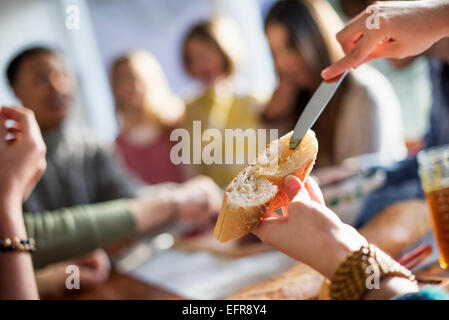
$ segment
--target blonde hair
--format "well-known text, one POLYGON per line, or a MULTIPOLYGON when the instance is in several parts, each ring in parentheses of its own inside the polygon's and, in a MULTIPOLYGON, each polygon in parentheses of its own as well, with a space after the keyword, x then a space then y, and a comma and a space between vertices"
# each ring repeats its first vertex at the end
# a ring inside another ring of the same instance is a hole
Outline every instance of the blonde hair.
MULTIPOLYGON (((132 70, 143 82, 145 86, 144 109, 144 115, 148 122, 155 122, 163 126, 172 126, 179 122, 184 115, 185 107, 183 101, 172 92, 167 80, 157 59, 151 54, 143 50, 138 50, 117 58, 111 67, 111 77, 112 82, 116 76, 117 69, 120 65, 127 64, 132 70)), ((119 113, 123 112, 124 106, 116 104, 116 111, 119 113)))
POLYGON ((184 67, 188 74, 192 75, 187 50, 187 45, 190 40, 195 39, 201 40, 212 44, 218 48, 225 61, 225 76, 231 76, 235 71, 237 66, 243 62, 244 57, 243 44, 237 24, 229 18, 217 17, 196 24, 192 27, 185 37, 183 42, 182 55, 184 67))
POLYGON ((328 49, 329 55, 332 63, 336 62, 342 58, 343 58, 344 54, 342 49, 336 38, 336 34, 344 27, 344 23, 332 7, 327 1, 321 0, 302 0, 308 6, 313 17, 320 31, 326 45, 328 49))

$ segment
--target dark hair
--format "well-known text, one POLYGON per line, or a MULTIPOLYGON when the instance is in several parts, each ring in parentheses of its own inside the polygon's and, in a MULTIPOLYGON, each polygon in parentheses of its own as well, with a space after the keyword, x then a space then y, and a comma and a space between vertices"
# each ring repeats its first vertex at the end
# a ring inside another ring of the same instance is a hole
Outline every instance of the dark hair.
POLYGON ((285 27, 288 34, 289 41, 289 45, 300 53, 311 69, 319 75, 322 70, 331 64, 330 49, 323 38, 322 33, 315 18, 312 13, 310 8, 303 1, 295 0, 279 0, 270 10, 265 20, 265 27, 272 23, 278 23, 285 27))
POLYGON ((30 47, 25 49, 21 51, 12 58, 7 67, 6 72, 7 79, 10 86, 13 87, 16 83, 19 70, 24 61, 32 57, 43 54, 55 54, 57 51, 47 47, 41 46, 36 46, 34 47, 30 47))
MULTIPOLYGON (((320 82, 321 79, 320 74, 323 69, 340 58, 339 47, 335 40, 335 27, 341 22, 333 10, 327 2, 323 0, 280 0, 273 5, 265 20, 265 28, 272 23, 277 23, 283 26, 288 34, 289 46, 300 53, 305 62, 320 82)), ((329 165, 321 161, 327 157, 331 162, 334 161, 334 142, 333 138, 342 95, 350 80, 350 76, 344 80, 341 88, 330 102, 329 105, 317 121, 313 127, 319 141, 322 156, 317 163, 319 165, 329 165)), ((308 90, 300 90, 297 94, 296 102, 291 114, 286 117, 287 121, 298 118, 303 110, 312 93, 308 90)))

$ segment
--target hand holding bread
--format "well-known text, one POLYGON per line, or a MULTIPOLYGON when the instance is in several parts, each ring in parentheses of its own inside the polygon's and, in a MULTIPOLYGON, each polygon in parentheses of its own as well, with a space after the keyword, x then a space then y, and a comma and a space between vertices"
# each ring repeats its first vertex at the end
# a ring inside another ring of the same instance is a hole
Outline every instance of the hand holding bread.
POLYGON ((237 176, 226 189, 222 206, 214 232, 216 239, 222 242, 238 238, 248 233, 257 226, 261 218, 266 212, 278 209, 287 205, 289 201, 284 185, 284 178, 289 175, 294 175, 304 181, 312 169, 318 150, 318 143, 313 131, 309 131, 295 150, 288 148, 292 132, 271 143, 264 152, 259 155, 256 160, 245 167, 237 176))
POLYGON ((318 145, 314 132, 309 131, 295 150, 289 149, 290 133, 271 143, 264 152, 252 163, 245 167, 226 189, 222 208, 215 229, 215 237, 222 242, 240 237, 251 231, 257 235, 262 241, 296 259, 308 264, 324 275, 330 277, 349 252, 359 249, 366 241, 357 231, 344 223, 329 209, 325 206, 320 189, 313 180, 307 178, 314 164, 318 149, 318 145), (283 217, 279 216, 272 211, 283 207, 283 217))
POLYGON ((280 217, 274 213, 267 214, 253 231, 263 242, 299 261, 304 262, 325 276, 330 277, 334 274, 339 264, 343 262, 348 254, 353 251, 359 250, 361 246, 368 242, 353 228, 343 223, 336 214, 325 206, 321 192, 318 186, 312 179, 308 178, 304 184, 297 177, 289 176, 285 179, 286 193, 291 200, 290 204, 283 209, 284 216, 280 217))

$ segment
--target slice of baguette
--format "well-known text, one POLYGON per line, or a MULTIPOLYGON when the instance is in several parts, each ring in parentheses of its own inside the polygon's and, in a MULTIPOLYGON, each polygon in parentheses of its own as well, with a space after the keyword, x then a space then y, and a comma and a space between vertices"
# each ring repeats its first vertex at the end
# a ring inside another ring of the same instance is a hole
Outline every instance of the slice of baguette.
POLYGON ((285 135, 278 140, 274 141, 258 156, 256 160, 245 167, 228 186, 225 192, 223 203, 214 231, 215 238, 222 242, 238 238, 250 232, 259 222, 261 218, 267 210, 276 210, 288 204, 288 198, 284 188, 284 178, 289 175, 295 175, 303 181, 311 171, 315 161, 318 150, 318 143, 313 131, 309 130, 298 147, 294 150, 289 149, 289 144, 292 132, 285 135))

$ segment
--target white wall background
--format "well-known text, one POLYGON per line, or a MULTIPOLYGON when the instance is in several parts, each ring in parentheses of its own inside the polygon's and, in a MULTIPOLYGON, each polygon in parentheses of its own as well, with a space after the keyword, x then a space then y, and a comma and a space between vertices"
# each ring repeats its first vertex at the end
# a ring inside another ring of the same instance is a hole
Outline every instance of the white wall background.
POLYGON ((245 67, 238 71, 238 75, 246 81, 250 90, 263 91, 270 91, 274 85, 275 80, 269 51, 263 31, 262 4, 273 0, 172 0, 166 1, 154 0, 87 0, 100 51, 106 68, 110 66, 115 58, 131 50, 141 48, 150 51, 160 62, 174 91, 184 97, 192 94, 196 90, 196 85, 184 72, 181 59, 181 50, 182 40, 185 34, 193 24, 214 15, 221 15, 233 18, 238 23, 245 41, 248 59, 245 67))
POLYGON ((104 67, 108 69, 115 58, 135 49, 144 49, 150 51, 159 61, 168 78, 171 85, 176 92, 180 94, 189 85, 190 81, 184 73, 180 58, 181 42, 186 27, 196 21, 207 18, 211 14, 212 8, 212 2, 207 0, 172 0, 168 1, 150 0, 130 0, 126 1, 120 0, 89 0, 88 3, 99 48, 104 63, 104 67))

